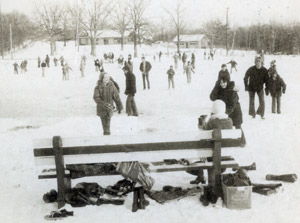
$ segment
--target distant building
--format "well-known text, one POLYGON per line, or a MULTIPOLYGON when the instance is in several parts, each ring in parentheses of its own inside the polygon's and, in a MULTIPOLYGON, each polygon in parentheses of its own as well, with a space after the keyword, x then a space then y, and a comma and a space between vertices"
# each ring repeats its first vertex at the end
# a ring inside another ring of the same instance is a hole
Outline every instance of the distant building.
MULTIPOLYGON (((104 45, 121 44, 121 34, 113 30, 99 30, 98 32, 97 30, 96 45, 104 45)), ((79 44, 82 45, 90 45, 91 43, 90 37, 90 33, 88 32, 82 32, 79 36, 79 44)), ((123 42, 125 45, 128 41, 128 33, 126 31, 123 42)))
MULTIPOLYGON (((208 38, 203 34, 200 34, 196 35, 180 35, 180 40, 179 40, 181 49, 182 48, 208 48, 210 44, 210 42, 208 38)), ((177 46, 177 35, 173 40, 173 41, 177 46)))

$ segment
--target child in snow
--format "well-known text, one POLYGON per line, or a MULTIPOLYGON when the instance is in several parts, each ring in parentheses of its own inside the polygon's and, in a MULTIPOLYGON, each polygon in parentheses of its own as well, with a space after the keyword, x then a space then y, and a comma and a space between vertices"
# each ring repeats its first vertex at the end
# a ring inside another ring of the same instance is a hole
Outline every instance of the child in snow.
POLYGON ((282 93, 285 94, 286 89, 286 85, 282 78, 278 75, 276 68, 274 69, 272 69, 271 73, 272 77, 270 78, 266 88, 266 95, 268 95, 270 93, 272 97, 272 113, 276 113, 276 102, 277 104, 277 114, 280 114, 281 112, 281 99, 282 93))
POLYGON ((172 65, 171 65, 167 72, 168 76, 168 89, 170 89, 170 85, 172 84, 172 88, 175 89, 174 84, 174 78, 173 78, 175 74, 175 72, 172 65))
POLYGON ((195 72, 189 60, 188 63, 185 67, 184 70, 185 74, 186 72, 187 79, 187 83, 191 83, 191 75, 192 71, 194 74, 195 72))
POLYGON ((19 66, 16 61, 13 65, 14 67, 14 74, 18 74, 18 70, 19 66))

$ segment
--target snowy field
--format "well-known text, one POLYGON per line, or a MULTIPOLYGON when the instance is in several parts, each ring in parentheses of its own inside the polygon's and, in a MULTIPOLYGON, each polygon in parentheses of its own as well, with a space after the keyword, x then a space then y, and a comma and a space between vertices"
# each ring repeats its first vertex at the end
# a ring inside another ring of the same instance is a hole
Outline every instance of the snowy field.
MULTIPOLYGON (((78 53, 73 42, 64 47, 59 43, 56 57, 64 56, 72 69, 69 81, 63 81, 60 66, 54 67, 51 56, 50 68, 46 70, 46 77, 42 78, 41 69, 37 68, 37 56, 44 58, 49 52, 49 45, 45 43, 37 43, 14 54, 15 60, 0 60, 0 120, 1 170, 0 174, 2 195, 0 212, 1 222, 24 222, 37 223, 44 222, 44 216, 56 209, 56 205, 43 203, 42 195, 52 189, 56 189, 56 180, 37 180, 38 171, 34 164, 32 140, 36 138, 50 138, 55 135, 66 137, 102 136, 101 120, 96 115, 96 105, 93 100, 93 92, 99 75, 95 70, 93 62, 94 58, 89 56, 89 48, 81 47, 78 53), (16 60, 19 64, 23 58, 28 58, 28 73, 14 76, 12 63, 16 60), (84 54, 88 56, 85 79, 80 77, 79 66, 79 57, 84 54)), ((300 177, 300 136, 300 104, 297 100, 300 93, 300 68, 299 57, 287 56, 264 56, 267 69, 271 60, 276 59, 279 73, 287 84, 287 90, 282 99, 282 115, 271 114, 271 96, 265 97, 266 105, 266 119, 252 119, 248 114, 248 94, 244 91, 243 78, 248 67, 254 65, 254 53, 237 52, 232 56, 225 57, 225 51, 218 50, 213 61, 203 60, 203 50, 189 50, 188 55, 189 60, 191 51, 196 54, 196 73, 192 75, 192 82, 189 86, 183 73, 181 61, 175 76, 175 90, 168 90, 166 71, 174 61, 164 53, 160 64, 157 55, 160 49, 167 54, 167 48, 138 46, 139 57, 133 60, 137 84, 136 102, 140 117, 128 117, 124 111, 120 114, 114 114, 111 125, 111 134, 121 136, 135 134, 143 138, 152 133, 177 133, 189 131, 198 131, 197 122, 198 115, 209 113, 211 105, 209 95, 215 83, 221 64, 228 62, 234 57, 238 64, 238 72, 233 71, 232 78, 240 88, 239 94, 244 120, 243 127, 247 141, 246 147, 232 154, 241 165, 248 165, 255 161, 258 169, 249 173, 250 179, 256 183, 268 183, 265 179, 265 174, 278 174, 295 173, 300 177), (143 53, 152 64, 150 75, 151 90, 142 90, 142 78, 139 70, 140 58, 143 53), (153 54, 156 54, 156 62, 153 61, 153 54)), ((299 181, 295 183, 283 183, 282 189, 276 194, 267 197, 252 193, 252 209, 239 211, 214 206, 204 207, 199 200, 199 196, 188 197, 178 201, 172 201, 162 205, 149 198, 150 204, 146 210, 141 210, 135 213, 131 213, 132 193, 127 196, 124 206, 115 206, 107 205, 76 208, 66 205, 65 209, 74 211, 74 217, 64 218, 64 222, 157 222, 264 222, 281 223, 300 222, 300 190, 299 181)), ((192 187, 189 183, 194 177, 184 172, 152 174, 156 181, 153 189, 160 189, 165 185, 179 186, 183 188, 192 187)), ((125 78, 121 69, 115 64, 104 64, 106 70, 120 85, 122 102, 125 107, 126 98, 124 94, 125 78)), ((121 179, 120 175, 111 177, 82 178, 74 182, 96 182, 102 186, 112 185, 121 179)), ((120 53, 120 46, 105 47, 97 46, 97 58, 102 58, 104 52, 114 51, 116 59, 120 53)), ((126 60, 128 53, 133 54, 133 46, 126 46, 122 53, 126 60)), ((175 48, 168 51, 174 52, 175 48)), ((256 107, 258 101, 256 96, 256 107)))

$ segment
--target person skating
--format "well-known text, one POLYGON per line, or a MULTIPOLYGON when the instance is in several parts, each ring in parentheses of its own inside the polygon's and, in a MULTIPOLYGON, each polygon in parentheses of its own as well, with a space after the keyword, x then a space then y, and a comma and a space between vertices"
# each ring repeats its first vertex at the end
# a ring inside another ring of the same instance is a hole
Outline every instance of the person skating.
POLYGON ((179 68, 178 67, 178 63, 179 57, 177 53, 175 51, 174 57, 174 61, 175 69, 179 68))
POLYGON ((237 63, 234 59, 230 59, 232 60, 228 62, 229 63, 226 63, 231 65, 230 72, 231 74, 232 72, 232 71, 234 68, 237 73, 237 67, 236 69, 237 63))
POLYGON ((117 60, 118 62, 118 67, 121 68, 122 68, 124 61, 124 59, 122 55, 121 54, 117 60))
POLYGON ((123 109, 123 106, 120 99, 119 94, 116 88, 112 82, 110 80, 110 75, 106 73, 105 73, 102 80, 100 79, 98 80, 97 85, 94 90, 94 94, 93 98, 97 105, 97 115, 100 117, 102 125, 103 131, 103 135, 109 135, 111 134, 110 127, 111 117, 113 116, 113 112, 114 108, 113 105, 113 101, 116 103, 117 109, 120 113, 123 109))
POLYGON ((71 66, 70 68, 67 62, 65 62, 62 68, 63 72, 63 80, 69 80, 69 70, 72 70, 71 66))
POLYGON ((172 88, 175 89, 174 84, 174 78, 175 72, 172 65, 171 65, 167 72, 168 76, 168 88, 169 90, 172 84, 172 88))
POLYGON ((81 76, 83 79, 84 75, 85 69, 85 64, 83 60, 81 60, 80 67, 81 76))
POLYGON ((226 64, 222 64, 221 69, 219 72, 218 76, 218 80, 224 77, 229 81, 230 81, 230 75, 227 68, 226 64))
POLYGON ((267 86, 267 83, 269 78, 267 69, 262 65, 262 60, 260 56, 255 57, 255 66, 250 67, 247 71, 244 78, 245 91, 249 91, 249 115, 251 115, 254 119, 256 115, 256 114, 261 115, 261 118, 264 119, 265 109, 264 92, 263 85, 267 86), (255 111, 255 92, 258 96, 259 100, 259 106, 256 112, 255 111))
POLYGON ((150 63, 151 62, 146 61, 144 56, 143 58, 142 56, 142 61, 140 65, 140 71, 142 72, 143 82, 143 87, 145 91, 146 87, 146 80, 147 82, 147 86, 149 90, 150 88, 149 73, 152 67, 150 63))
POLYGON ((127 95, 126 106, 126 112, 128 116, 138 116, 138 113, 134 97, 136 93, 136 80, 135 75, 131 72, 129 67, 125 66, 123 69, 126 79, 126 84, 125 95, 127 95))
POLYGON ((191 64, 193 68, 194 70, 195 68, 195 55, 193 52, 191 55, 191 64))
POLYGON ((53 60, 55 66, 56 68, 58 60, 55 56, 53 60))
POLYGON ((276 113, 276 109, 277 110, 277 114, 280 114, 281 112, 281 99, 282 93, 285 94, 286 89, 286 85, 282 78, 279 76, 276 69, 273 69, 271 74, 272 76, 269 80, 266 90, 266 95, 268 95, 270 93, 272 97, 272 113, 276 113), (277 103, 277 107, 276 105, 277 103))

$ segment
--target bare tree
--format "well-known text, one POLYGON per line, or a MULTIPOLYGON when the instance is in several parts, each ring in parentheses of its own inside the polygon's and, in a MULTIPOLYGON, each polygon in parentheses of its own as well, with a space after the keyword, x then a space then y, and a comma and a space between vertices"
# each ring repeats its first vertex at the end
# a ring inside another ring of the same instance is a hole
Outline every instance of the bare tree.
POLYGON ((129 30, 129 26, 130 22, 129 12, 128 1, 120 0, 118 0, 117 5, 117 6, 115 9, 113 17, 114 23, 113 27, 121 34, 121 49, 123 52, 124 44, 124 38, 125 32, 129 30))
POLYGON ((148 1, 144 0, 132 0, 128 6, 129 7, 130 21, 132 28, 133 33, 134 49, 134 57, 137 57, 137 51, 138 37, 140 40, 140 36, 141 30, 147 23, 146 19, 145 18, 145 11, 147 8, 149 4, 148 5, 148 1))
POLYGON ((108 19, 115 5, 115 2, 111 0, 81 0, 78 5, 76 4, 72 5, 69 10, 73 18, 77 20, 79 15, 79 21, 81 29, 82 29, 88 33, 91 43, 91 55, 96 56, 96 52, 97 36, 100 32, 102 30, 107 26, 108 19), (79 7, 79 13, 77 12, 79 7))
POLYGON ((56 49, 56 42, 57 38, 62 32, 62 24, 64 12, 64 6, 59 4, 47 1, 47 3, 45 2, 39 2, 38 6, 36 3, 35 8, 35 21, 38 23, 41 30, 45 32, 49 38, 51 54, 52 56, 56 49))
POLYGON ((172 11, 165 9, 165 10, 170 16, 175 26, 177 35, 177 52, 180 53, 180 35, 183 31, 185 27, 186 22, 185 22, 184 18, 184 14, 185 8, 184 10, 182 1, 177 1, 176 8, 172 11))

